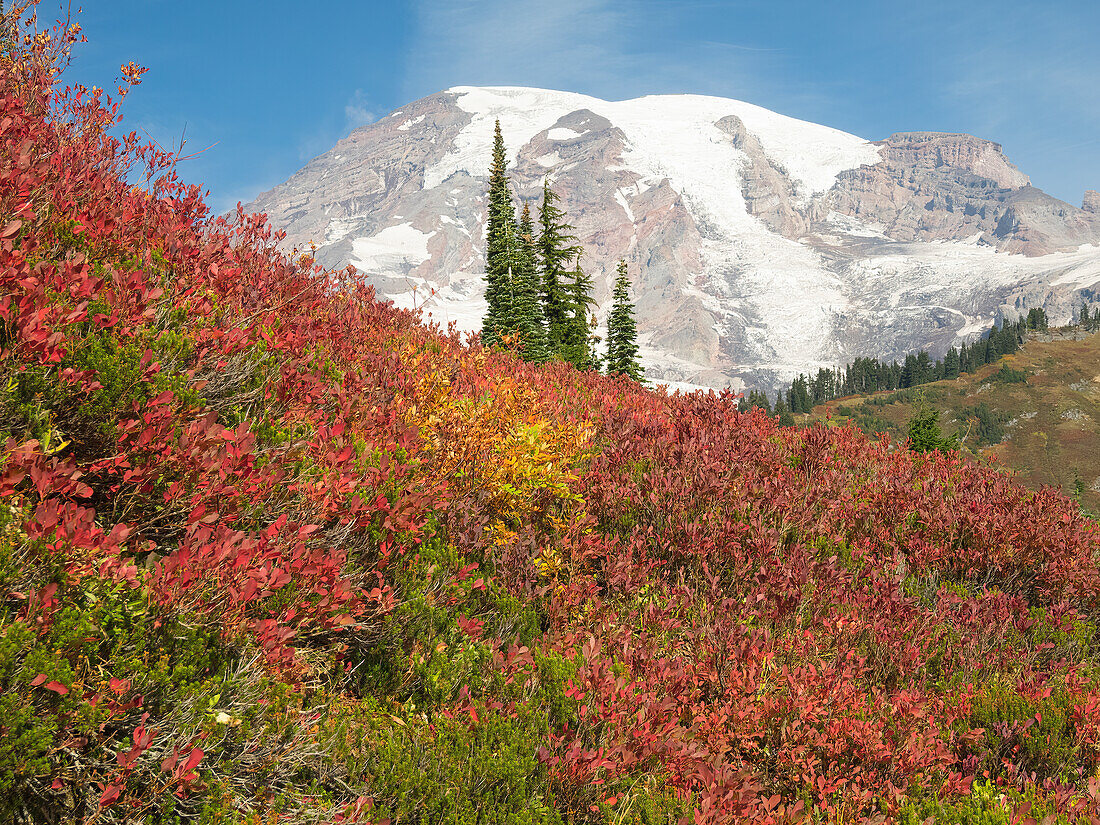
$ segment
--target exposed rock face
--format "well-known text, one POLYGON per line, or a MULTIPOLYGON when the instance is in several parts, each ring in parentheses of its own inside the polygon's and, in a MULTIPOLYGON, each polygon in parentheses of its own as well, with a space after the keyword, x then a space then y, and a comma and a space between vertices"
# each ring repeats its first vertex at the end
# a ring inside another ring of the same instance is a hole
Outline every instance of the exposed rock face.
POLYGON ((884 159, 878 164, 842 173, 834 190, 826 198, 829 207, 843 214, 880 225, 888 236, 897 240, 964 240, 976 236, 984 243, 1006 251, 1035 256, 1070 250, 1100 237, 1100 220, 1030 186, 1030 180, 1004 157, 999 144, 967 135, 918 132, 896 134, 881 143, 884 159))
POLYGON ((476 331, 483 315, 483 226, 493 121, 499 117, 510 153, 510 177, 516 197, 537 204, 544 176, 550 176, 586 253, 582 265, 596 278, 596 300, 605 305, 617 260, 625 258, 634 281, 643 359, 650 377, 676 385, 777 387, 798 373, 843 363, 861 354, 894 359, 923 346, 937 352, 985 330, 996 319, 1043 305, 1055 321, 1066 319, 1100 283, 1100 242, 1100 196, 1091 191, 1080 210, 1035 189, 994 143, 965 135, 902 132, 877 143, 732 100, 684 95, 611 102, 574 94, 531 89, 462 87, 423 99, 353 133, 251 205, 287 232, 287 246, 318 243, 318 260, 332 266, 354 263, 380 292, 404 306, 421 306, 436 320, 476 331))
POLYGON ((1091 214, 1100 214, 1100 192, 1093 190, 1087 190, 1084 194, 1082 209, 1091 214))
POLYGON ((885 157, 918 170, 954 169, 964 171, 977 177, 992 181, 1005 190, 1030 186, 1030 179, 1005 158, 1000 144, 968 135, 930 132, 893 133, 882 145, 889 147, 885 157))

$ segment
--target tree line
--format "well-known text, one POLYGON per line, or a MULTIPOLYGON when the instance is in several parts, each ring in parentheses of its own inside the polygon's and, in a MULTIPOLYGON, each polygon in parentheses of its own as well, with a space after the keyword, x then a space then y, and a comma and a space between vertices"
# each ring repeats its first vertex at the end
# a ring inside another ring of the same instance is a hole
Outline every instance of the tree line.
POLYGON ((1078 325, 1087 332, 1095 332, 1100 331, 1100 305, 1094 308, 1092 314, 1090 315, 1088 304, 1083 304, 1078 319, 1078 325))
POLYGON ((582 249, 549 182, 545 180, 537 217, 538 233, 528 202, 524 202, 518 220, 506 171, 507 159, 500 121, 496 121, 488 193, 489 200, 486 233, 486 298, 488 306, 480 334, 486 346, 506 346, 516 349, 524 360, 537 363, 553 360, 567 361, 582 371, 604 368, 608 374, 622 374, 641 381, 643 372, 638 360, 637 329, 626 262, 619 260, 607 321, 606 354, 597 353, 596 317, 589 312, 597 304, 591 295, 593 280, 581 267, 582 249))
MULTIPOLYGON (((885 362, 871 357, 859 357, 841 369, 821 368, 813 377, 803 374, 795 378, 786 392, 778 392, 774 406, 764 392, 752 391, 740 402, 743 410, 760 407, 772 415, 778 415, 784 424, 794 424, 793 413, 810 413, 815 405, 849 395, 868 395, 878 392, 909 388, 940 380, 957 378, 960 374, 972 372, 1018 350, 1026 330, 1047 330, 1049 323, 1043 308, 1032 308, 1026 316, 1014 322, 1005 321, 999 326, 995 325, 978 341, 949 349, 942 359, 934 360, 925 349, 908 355, 902 362, 885 362)), ((1095 315, 1094 329, 1100 329, 1100 308, 1095 315)), ((1089 317, 1087 308, 1082 308, 1082 319, 1089 317)))

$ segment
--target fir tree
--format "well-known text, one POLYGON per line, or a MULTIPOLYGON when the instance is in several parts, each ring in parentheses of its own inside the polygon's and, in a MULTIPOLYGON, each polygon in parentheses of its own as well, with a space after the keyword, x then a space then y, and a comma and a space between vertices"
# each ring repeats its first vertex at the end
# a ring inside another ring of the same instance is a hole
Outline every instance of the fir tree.
POLYGON ((778 393, 774 407, 774 412, 778 419, 779 425, 785 427, 792 426, 796 423, 787 405, 784 400, 781 392, 778 393))
POLYGON ((537 255, 535 248, 534 231, 529 206, 525 201, 518 226, 512 272, 513 319, 512 324, 522 343, 522 356, 524 360, 540 363, 547 360, 548 355, 546 331, 541 299, 537 255))
POLYGON ((943 436, 939 426, 939 411, 927 404, 922 394, 919 399, 917 408, 908 425, 909 449, 914 452, 925 453, 937 450, 945 454, 958 448, 958 436, 954 435, 947 437, 943 436))
POLYGON ((792 383, 791 389, 788 394, 788 405, 792 413, 811 413, 813 406, 808 387, 808 380, 805 375, 800 374, 792 383))
POLYGON ((629 293, 630 286, 627 273, 627 266, 624 260, 619 261, 612 296, 612 306, 607 318, 607 374, 619 374, 626 375, 638 381, 642 379, 643 371, 637 359, 637 331, 633 305, 629 293))
POLYGON ((565 288, 568 282, 567 269, 569 263, 581 253, 581 248, 571 233, 572 227, 564 222, 564 212, 555 204, 560 200, 550 187, 548 181, 544 181, 543 199, 539 211, 540 233, 537 244, 541 281, 541 295, 547 330, 548 346, 553 356, 564 357, 563 348, 569 336, 571 316, 569 297, 565 288))
POLYGON ((960 371, 960 360, 958 351, 953 347, 946 352, 944 359, 944 377, 947 379, 955 379, 959 377, 960 371))
POLYGON ((1028 329, 1037 330, 1044 330, 1048 329, 1048 320, 1044 309, 1040 307, 1036 307, 1029 310, 1026 320, 1026 325, 1028 329))
POLYGON ((596 303, 591 296, 593 284, 591 277, 584 272, 580 264, 580 254, 578 253, 573 269, 566 273, 563 289, 566 300, 566 323, 561 344, 561 356, 580 370, 589 370, 596 367, 597 357, 593 350, 593 336, 591 330, 595 325, 595 319, 589 320, 589 308, 596 303))
POLYGON ((515 256, 516 230, 513 205, 506 175, 507 158, 499 121, 495 125, 493 151, 488 194, 489 198, 486 235, 486 299, 488 306, 482 329, 482 342, 487 346, 498 345, 513 325, 514 313, 512 293, 512 264, 515 256))

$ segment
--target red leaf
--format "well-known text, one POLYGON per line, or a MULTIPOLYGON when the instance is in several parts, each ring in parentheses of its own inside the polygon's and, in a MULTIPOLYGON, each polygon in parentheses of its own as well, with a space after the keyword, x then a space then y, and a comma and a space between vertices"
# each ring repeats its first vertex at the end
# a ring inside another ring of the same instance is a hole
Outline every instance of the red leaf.
POLYGON ((56 681, 52 681, 45 685, 46 689, 53 691, 63 696, 69 692, 69 688, 62 684, 56 681))
POLYGON ((13 236, 22 226, 22 221, 17 219, 6 225, 0 233, 0 237, 5 238, 13 236))
POLYGON ((46 681, 47 677, 45 673, 39 673, 30 683, 30 685, 35 687, 41 685, 46 681))
POLYGON ((101 807, 106 807, 114 803, 119 798, 121 791, 121 787, 114 785, 109 785, 106 788, 100 798, 99 803, 101 807))
POLYGON ((184 773, 191 771, 200 762, 204 755, 204 751, 200 747, 195 747, 191 752, 186 761, 183 768, 184 773))

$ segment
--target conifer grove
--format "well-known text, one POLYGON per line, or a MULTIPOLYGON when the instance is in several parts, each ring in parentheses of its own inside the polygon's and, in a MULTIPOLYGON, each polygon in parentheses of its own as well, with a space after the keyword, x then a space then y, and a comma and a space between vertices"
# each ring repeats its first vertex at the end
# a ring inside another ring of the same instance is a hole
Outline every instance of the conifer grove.
MULTIPOLYGON (((486 299, 488 306, 482 325, 482 343, 491 346, 502 345, 516 350, 525 361, 540 363, 551 359, 564 361, 583 371, 597 369, 602 360, 595 347, 593 281, 581 265, 583 251, 549 181, 545 179, 538 214, 537 238, 528 202, 524 202, 518 222, 506 172, 507 156, 499 121, 495 125, 488 194, 489 203, 486 230, 486 299)), ((608 322, 609 350, 608 372, 640 380, 643 372, 637 362, 636 325, 625 273, 625 263, 620 263, 621 287, 617 280, 608 322)))

